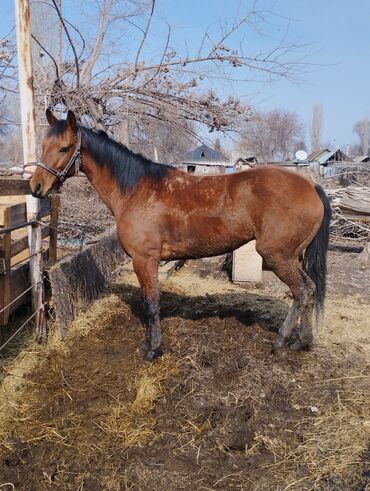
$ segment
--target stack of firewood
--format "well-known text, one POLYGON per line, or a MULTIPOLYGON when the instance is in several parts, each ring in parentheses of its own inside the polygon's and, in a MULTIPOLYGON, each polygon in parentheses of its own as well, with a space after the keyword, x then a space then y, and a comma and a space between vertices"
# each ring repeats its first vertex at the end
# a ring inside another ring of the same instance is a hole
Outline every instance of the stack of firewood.
POLYGON ((335 244, 351 244, 360 246, 364 246, 370 235, 370 187, 349 187, 347 188, 342 188, 326 190, 332 205, 333 215, 330 231, 331 235, 331 242, 335 244))

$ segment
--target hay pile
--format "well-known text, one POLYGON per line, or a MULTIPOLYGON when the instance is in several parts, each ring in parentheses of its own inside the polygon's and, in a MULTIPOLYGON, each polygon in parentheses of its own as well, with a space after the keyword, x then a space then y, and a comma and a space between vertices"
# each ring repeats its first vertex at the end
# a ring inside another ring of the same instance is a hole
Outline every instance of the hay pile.
POLYGON ((369 361, 364 332, 369 326, 370 306, 358 304, 350 311, 348 302, 343 304, 335 299, 329 299, 327 322, 319 345, 313 353, 292 354, 282 361, 269 355, 275 332, 286 312, 287 306, 284 290, 274 294, 253 290, 245 291, 222 280, 201 279, 186 268, 165 285, 162 301, 163 326, 168 347, 166 356, 152 365, 145 364, 137 348, 143 337, 143 327, 139 321, 141 293, 127 274, 86 313, 74 322, 70 335, 64 343, 53 342, 45 349, 30 343, 21 358, 8 363, 6 376, 1 387, 0 422, 1 453, 4 465, 0 471, 0 483, 11 482, 17 489, 42 490, 60 489, 73 490, 167 489, 324 490, 365 490, 369 420, 369 361), (346 316, 337 333, 339 316, 346 316))

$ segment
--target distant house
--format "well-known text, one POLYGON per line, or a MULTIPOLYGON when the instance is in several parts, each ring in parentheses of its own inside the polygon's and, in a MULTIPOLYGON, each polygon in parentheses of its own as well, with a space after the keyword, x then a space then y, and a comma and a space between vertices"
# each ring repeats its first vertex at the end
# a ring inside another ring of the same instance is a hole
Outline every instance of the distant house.
POLYGON ((339 148, 335 150, 334 151, 326 148, 313 152, 308 156, 308 160, 311 168, 318 172, 322 175, 327 177, 336 174, 335 165, 340 162, 346 162, 350 160, 348 156, 342 152, 339 148))
POLYGON ((331 162, 340 162, 349 160, 347 156, 340 149, 332 150, 325 148, 326 149, 321 149, 315 152, 312 152, 308 157, 308 161, 312 162, 316 161, 320 163, 320 165, 327 165, 331 162))
POLYGON ((204 144, 194 149, 185 156, 182 163, 176 166, 179 167, 189 173, 203 174, 212 173, 220 173, 235 172, 235 165, 229 160, 219 151, 211 148, 204 144))

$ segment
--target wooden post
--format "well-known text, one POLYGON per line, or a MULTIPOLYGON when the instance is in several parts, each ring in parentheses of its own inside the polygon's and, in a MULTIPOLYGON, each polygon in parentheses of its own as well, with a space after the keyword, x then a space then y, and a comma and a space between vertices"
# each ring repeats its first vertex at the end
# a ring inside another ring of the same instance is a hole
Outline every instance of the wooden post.
POLYGON ((56 262, 57 258, 57 230, 58 220, 60 205, 60 196, 56 194, 52 194, 50 197, 51 201, 50 222, 49 241, 50 239, 49 245, 49 249, 48 260, 52 262, 52 263, 56 262))
MULTIPOLYGON (((2 311, 0 314, 0 326, 6 325, 8 323, 10 310, 9 308, 2 310, 5 306, 9 304, 11 300, 11 293, 10 289, 11 285, 11 233, 7 233, 0 236, 0 308, 2 311)), ((4 227, 10 227, 11 225, 10 208, 7 208, 4 213, 4 227)))
MULTIPOLYGON (((35 107, 31 46, 30 21, 30 13, 29 0, 15 0, 18 63, 21 119, 22 127, 23 155, 24 163, 36 161, 36 130, 35 107)), ((31 285, 34 285, 32 292, 32 302, 34 311, 39 313, 35 316, 38 339, 42 340, 46 340, 46 324, 43 306, 44 300, 42 254, 42 233, 41 226, 39 224, 29 227, 30 275, 31 285)), ((39 220, 40 212, 40 201, 27 194, 27 220, 39 220)))

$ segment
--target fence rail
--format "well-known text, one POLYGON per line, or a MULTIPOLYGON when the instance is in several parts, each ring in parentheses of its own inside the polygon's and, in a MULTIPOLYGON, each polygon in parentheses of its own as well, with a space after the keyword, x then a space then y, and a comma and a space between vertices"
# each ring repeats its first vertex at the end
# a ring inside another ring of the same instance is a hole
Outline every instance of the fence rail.
MULTIPOLYGON (((27 220, 27 215, 25 195, 29 192, 29 183, 23 180, 9 179, 0 179, 0 328, 8 323, 10 315, 23 304, 30 301, 31 292, 38 286, 30 280, 30 260, 41 253, 44 260, 52 263, 56 261, 57 255, 57 227, 59 207, 59 195, 53 195, 47 200, 42 201, 39 219, 27 220), (41 226, 42 242, 37 250, 30 251, 28 229, 37 226, 41 226), (1 193, 6 190, 5 195, 1 193)), ((34 307, 35 311, 25 324, 35 317, 39 309, 34 307)), ((38 285, 43 282, 39 281, 38 285)))

